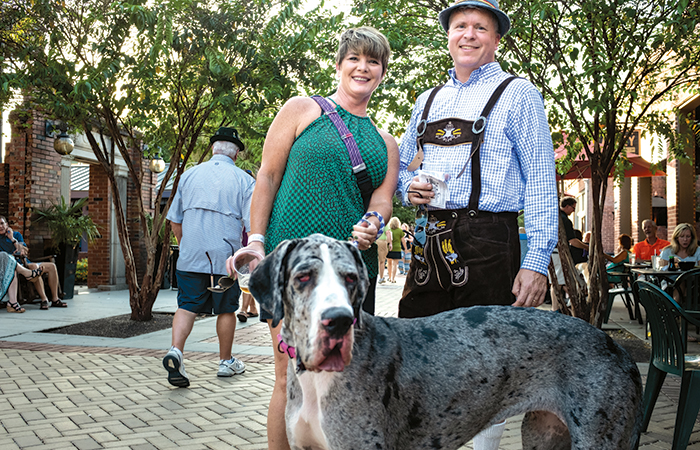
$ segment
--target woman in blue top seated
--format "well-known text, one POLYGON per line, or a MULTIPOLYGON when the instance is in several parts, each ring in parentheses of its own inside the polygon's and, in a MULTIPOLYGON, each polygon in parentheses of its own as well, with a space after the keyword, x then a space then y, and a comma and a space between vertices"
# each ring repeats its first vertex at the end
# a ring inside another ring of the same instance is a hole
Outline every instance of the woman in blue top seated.
MULTIPOLYGON (((611 262, 607 265, 606 270, 608 273, 613 272, 625 272, 626 270, 624 264, 629 262, 629 257, 632 246, 632 238, 626 234, 621 234, 618 239, 619 243, 619 252, 614 256, 604 254, 605 258, 611 262)), ((608 280, 611 285, 621 282, 621 276, 608 275, 608 280)))
POLYGON ((700 248, 698 244, 697 236, 695 228, 690 224, 686 223, 682 223, 676 226, 671 239, 671 244, 663 249, 660 256, 662 267, 667 267, 671 257, 679 261, 687 261, 697 263, 700 259, 700 248))

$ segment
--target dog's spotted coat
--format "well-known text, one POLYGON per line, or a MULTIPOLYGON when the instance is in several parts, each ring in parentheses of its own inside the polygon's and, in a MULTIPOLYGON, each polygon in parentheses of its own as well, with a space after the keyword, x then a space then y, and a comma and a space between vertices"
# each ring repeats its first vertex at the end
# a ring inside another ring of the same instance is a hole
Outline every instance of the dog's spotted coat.
POLYGON ((369 281, 359 253, 352 245, 316 234, 306 239, 284 242, 260 264, 251 277, 250 290, 263 307, 274 315, 273 324, 284 318, 282 336, 286 343, 296 347, 297 357, 289 362, 286 418, 287 432, 292 449, 367 450, 458 449, 486 426, 523 413, 522 440, 524 449, 564 449, 625 450, 638 448, 642 414, 642 386, 639 371, 627 353, 604 333, 581 320, 550 312, 512 307, 475 307, 459 309, 420 319, 373 318, 360 310, 369 281), (352 327, 353 315, 358 322, 352 327))

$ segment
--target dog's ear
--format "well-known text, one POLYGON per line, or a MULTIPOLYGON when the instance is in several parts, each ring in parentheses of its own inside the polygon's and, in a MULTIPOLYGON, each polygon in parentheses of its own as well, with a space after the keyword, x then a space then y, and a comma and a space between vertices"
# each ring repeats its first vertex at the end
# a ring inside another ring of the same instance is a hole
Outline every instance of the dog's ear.
POLYGON ((274 251, 267 256, 262 261, 254 270, 251 275, 249 282, 249 289, 254 298, 260 303, 261 307, 272 314, 272 326, 276 327, 284 316, 283 296, 286 286, 286 266, 287 256, 292 249, 296 247, 301 240, 285 240, 277 246, 274 251))
POLYGON ((362 329, 362 319, 361 314, 362 308, 369 286, 369 278, 367 272, 361 253, 355 245, 344 240, 344 245, 349 249, 353 257, 358 270, 358 286, 354 297, 352 300, 354 313, 356 320, 356 327, 362 329))

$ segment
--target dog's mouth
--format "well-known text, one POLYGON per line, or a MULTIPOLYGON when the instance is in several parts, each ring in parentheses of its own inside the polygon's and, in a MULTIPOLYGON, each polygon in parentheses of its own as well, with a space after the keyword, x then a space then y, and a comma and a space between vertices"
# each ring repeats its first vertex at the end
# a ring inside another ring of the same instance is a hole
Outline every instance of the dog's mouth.
POLYGON ((342 338, 332 338, 325 336, 320 339, 320 346, 316 353, 317 357, 311 358, 319 362, 316 364, 306 364, 307 370, 340 372, 344 370, 346 365, 350 364, 352 357, 353 333, 351 329, 342 338))

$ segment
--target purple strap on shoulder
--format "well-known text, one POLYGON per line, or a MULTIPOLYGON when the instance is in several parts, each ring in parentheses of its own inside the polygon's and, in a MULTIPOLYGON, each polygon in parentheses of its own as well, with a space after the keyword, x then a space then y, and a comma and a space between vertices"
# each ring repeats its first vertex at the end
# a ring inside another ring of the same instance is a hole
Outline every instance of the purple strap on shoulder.
POLYGON ((356 142, 352 134, 347 127, 332 104, 325 98, 317 95, 316 95, 311 97, 321 108, 325 115, 326 114, 337 129, 348 151, 353 168, 353 172, 356 173, 367 168, 366 167, 361 156, 356 142))

